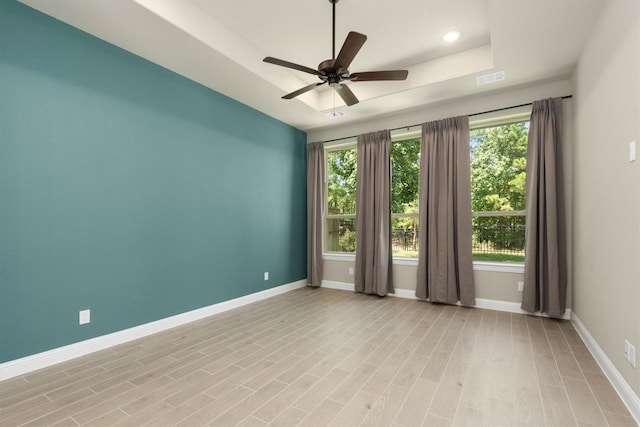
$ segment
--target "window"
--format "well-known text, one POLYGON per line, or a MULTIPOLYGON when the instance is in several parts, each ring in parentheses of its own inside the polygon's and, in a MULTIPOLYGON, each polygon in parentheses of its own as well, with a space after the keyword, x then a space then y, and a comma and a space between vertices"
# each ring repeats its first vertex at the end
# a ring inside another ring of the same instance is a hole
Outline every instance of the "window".
MULTIPOLYGON (((526 156, 529 121, 520 121, 475 128, 470 131, 470 151, 473 261, 509 262, 524 262, 525 226, 525 194, 526 156)), ((406 133, 395 137, 391 146, 391 164, 392 172, 391 193, 392 249, 394 258, 417 258, 419 249, 419 220, 418 209, 421 141, 419 133, 406 133)), ((356 250, 356 172, 357 154, 355 142, 326 148, 327 175, 326 179, 327 193, 325 216, 325 253, 354 254, 356 250)))
POLYGON ((470 130, 471 183, 473 242, 473 257, 475 261, 514 262, 524 262, 525 226, 525 195, 526 155, 529 121, 512 123, 470 130))
POLYGON ((327 205, 325 211, 325 252, 354 253, 356 244, 355 223, 356 199, 356 163, 357 159, 355 145, 351 144, 348 148, 331 149, 326 151, 327 173, 327 205))
MULTIPOLYGON (((326 154, 327 168, 327 201, 325 221, 325 251, 333 253, 354 253, 356 248, 355 212, 356 208, 356 174, 357 152, 354 143, 336 148, 328 148, 326 154)), ((404 139, 392 142, 391 149, 392 179, 392 194, 391 198, 392 210, 392 244, 394 256, 417 258, 418 250, 418 199, 420 142, 420 138, 404 139)))
POLYGON ((403 257, 418 258, 418 211, 420 154, 421 142, 420 138, 393 141, 391 147, 391 156, 392 178, 391 189, 392 249, 394 257, 403 257))

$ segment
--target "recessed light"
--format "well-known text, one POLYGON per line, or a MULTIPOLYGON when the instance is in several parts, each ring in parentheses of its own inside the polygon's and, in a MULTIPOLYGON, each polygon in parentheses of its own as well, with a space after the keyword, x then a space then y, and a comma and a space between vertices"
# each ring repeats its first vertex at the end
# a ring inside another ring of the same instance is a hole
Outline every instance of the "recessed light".
POLYGON ((460 31, 454 30, 448 32, 442 36, 442 40, 449 43, 453 42, 459 39, 461 35, 460 31))

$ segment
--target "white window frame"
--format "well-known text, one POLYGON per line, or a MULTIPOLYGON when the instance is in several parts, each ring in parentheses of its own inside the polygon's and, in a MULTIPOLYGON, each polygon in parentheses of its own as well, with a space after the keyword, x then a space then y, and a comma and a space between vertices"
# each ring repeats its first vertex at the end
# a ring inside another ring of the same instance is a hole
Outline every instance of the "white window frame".
MULTIPOLYGON (((408 140, 419 139, 421 140, 422 136, 421 127, 415 127, 413 128, 407 128, 400 131, 393 132, 391 143, 395 143, 408 140)), ((392 250, 392 258, 394 264, 403 265, 417 265, 417 258, 409 257, 405 257, 394 255, 392 250)), ((395 218, 414 218, 419 222, 419 211, 415 213, 395 213, 391 212, 391 221, 395 218)))
POLYGON ((329 214, 328 205, 329 198, 328 195, 328 153, 334 151, 339 151, 357 149, 357 143, 354 139, 349 141, 344 141, 332 144, 325 144, 324 148, 325 152, 325 174, 323 183, 325 196, 324 199, 322 227, 322 237, 323 259, 346 260, 355 259, 355 253, 341 252, 331 252, 327 250, 327 244, 326 240, 327 234, 327 221, 333 219, 353 219, 355 222, 356 216, 355 214, 329 214))
MULTIPOLYGON (((510 110, 508 115, 504 115, 504 110, 497 115, 493 114, 481 115, 469 122, 469 131, 477 129, 506 125, 530 120, 531 112, 531 106, 526 106, 510 110)), ((474 271, 485 271, 524 274, 524 263, 512 262, 473 261, 474 271)), ((472 217, 485 216, 526 216, 526 211, 478 211, 472 213, 472 217)))

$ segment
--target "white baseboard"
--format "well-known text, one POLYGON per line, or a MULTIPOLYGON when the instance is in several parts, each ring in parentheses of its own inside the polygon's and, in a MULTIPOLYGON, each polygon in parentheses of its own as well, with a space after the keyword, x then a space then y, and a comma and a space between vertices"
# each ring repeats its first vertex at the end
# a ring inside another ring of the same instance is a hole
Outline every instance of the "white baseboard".
POLYGON ((613 364, 583 324, 575 313, 572 312, 571 321, 579 335, 585 343, 590 352, 632 415, 637 423, 640 425, 640 399, 613 364))
MULTIPOLYGON (((487 299, 476 298, 476 308, 488 309, 493 310, 521 314, 535 315, 544 317, 548 317, 545 313, 530 313, 521 309, 520 303, 487 299)), ((322 280, 322 287, 341 290, 351 291, 355 291, 354 284, 350 283, 322 280)), ((389 296, 409 299, 420 299, 415 296, 415 290, 395 289, 395 293, 389 295, 389 296)), ((571 310, 567 309, 562 317, 564 320, 570 320, 571 310)))
POLYGON ((341 290, 350 291, 355 292, 355 286, 353 283, 341 282, 334 281, 322 280, 321 287, 325 288, 341 290))
MULTIPOLYGON (((538 312, 534 313, 531 313, 522 309, 520 303, 505 301, 486 299, 476 298, 476 303, 475 307, 480 308, 526 315, 531 315, 543 317, 550 317, 545 313, 538 312)), ((561 318, 565 320, 569 320, 571 315, 571 310, 566 308, 565 312, 561 318)))
MULTIPOLYGON (((355 292, 355 285, 351 283, 332 281, 322 280, 322 287, 332 289, 348 291, 355 292)), ((419 299, 415 296, 415 292, 413 291, 402 289, 396 289, 394 293, 388 296, 409 299, 419 299)))
POLYGON ((409 290, 396 288, 394 293, 388 295, 395 297, 406 299, 411 299, 417 300, 421 299, 417 297, 414 290, 409 290))
POLYGON ((0 364, 0 381, 11 378, 114 346, 195 321, 207 317, 303 287, 307 285, 307 279, 272 288, 205 307, 176 315, 134 327, 72 344, 29 356, 0 364))

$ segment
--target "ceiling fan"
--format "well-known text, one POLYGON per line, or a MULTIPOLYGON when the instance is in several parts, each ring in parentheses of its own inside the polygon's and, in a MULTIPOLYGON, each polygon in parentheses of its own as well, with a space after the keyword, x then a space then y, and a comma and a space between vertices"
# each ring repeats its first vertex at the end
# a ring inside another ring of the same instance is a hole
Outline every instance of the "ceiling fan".
POLYGON ((372 71, 368 72, 350 73, 349 66, 367 39, 366 35, 353 31, 349 33, 337 57, 335 55, 335 5, 340 0, 329 0, 332 5, 332 58, 319 63, 318 70, 272 57, 266 57, 263 61, 269 63, 304 72, 318 76, 322 82, 311 84, 281 97, 285 99, 291 99, 296 97, 326 83, 333 87, 348 106, 356 104, 360 101, 347 86, 341 82, 346 81, 356 82, 371 81, 405 80, 408 74, 407 70, 372 71))

